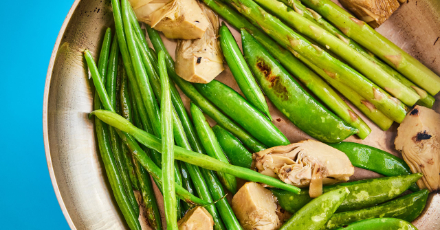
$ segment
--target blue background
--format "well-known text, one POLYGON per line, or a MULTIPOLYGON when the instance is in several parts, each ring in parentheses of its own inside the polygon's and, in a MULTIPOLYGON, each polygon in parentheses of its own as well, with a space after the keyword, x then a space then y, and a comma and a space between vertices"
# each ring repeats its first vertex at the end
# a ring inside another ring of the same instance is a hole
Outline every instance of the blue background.
POLYGON ((56 198, 50 179, 46 162, 43 142, 42 121, 42 111, 43 97, 46 74, 52 50, 65 17, 74 1, 70 0, 42 0, 36 1, 27 0, 23 1, 2 1, 0 9, 0 38, 1 52, 0 56, 1 82, 0 98, 3 102, 1 106, 0 159, 0 229, 69 229, 56 198))

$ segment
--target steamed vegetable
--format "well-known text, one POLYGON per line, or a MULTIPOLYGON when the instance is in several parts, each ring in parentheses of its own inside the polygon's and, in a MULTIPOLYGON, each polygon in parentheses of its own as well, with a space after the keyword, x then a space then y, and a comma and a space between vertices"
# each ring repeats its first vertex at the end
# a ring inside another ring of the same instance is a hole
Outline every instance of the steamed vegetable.
POLYGON ((232 206, 244 230, 252 230, 256 229, 267 230, 272 230, 277 229, 281 226, 281 222, 277 214, 277 206, 275 198, 272 196, 271 192, 258 183, 250 182, 246 182, 234 196, 232 200, 232 206))
MULTIPOLYGON (((267 96, 282 113, 299 128, 311 136, 319 140, 326 142, 340 142, 358 131, 355 128, 351 127, 328 110, 306 92, 301 87, 279 64, 251 35, 244 30, 242 30, 243 49, 245 54, 245 58, 253 72, 258 82, 267 96)), ((359 127, 362 131, 361 137, 365 137, 370 131, 367 125, 347 106, 347 112, 349 123, 356 127, 359 127), (366 128, 369 132, 364 132, 366 128)))
MULTIPOLYGON (((420 174, 413 174, 409 175, 390 177, 386 177, 370 179, 355 181, 333 185, 324 186, 323 189, 324 194, 327 192, 332 191, 344 187, 348 189, 350 193, 339 207, 337 212, 347 211, 351 211, 373 206, 395 198, 404 192, 416 181, 423 176, 420 174)), ((277 189, 272 189, 273 194, 277 197, 280 206, 288 212, 295 213, 305 205, 312 200, 307 190, 302 190, 299 194, 295 194, 285 191, 277 189)))
POLYGON ((303 63, 293 56, 293 54, 283 48, 259 29, 251 23, 243 16, 233 9, 219 1, 213 0, 203 0, 207 5, 226 20, 233 26, 239 29, 244 29, 248 32, 275 58, 280 62, 282 66, 300 81, 332 111, 346 122, 355 124, 360 123, 356 126, 359 130, 358 134, 361 138, 365 138, 370 132, 368 125, 360 125, 364 122, 360 119, 354 119, 355 114, 339 95, 325 82, 315 73, 304 65, 303 63))
POLYGON ((203 36, 199 39, 191 40, 179 40, 175 51, 176 55, 176 63, 175 70, 178 75, 187 81, 198 83, 208 83, 224 70, 220 47, 217 39, 219 27, 219 17, 203 4, 199 3, 200 6, 204 14, 209 20, 209 24, 207 29, 203 36))
POLYGON ((212 128, 220 145, 223 151, 226 155, 231 164, 239 166, 246 168, 251 168, 252 162, 252 155, 241 143, 237 138, 227 131, 221 127, 216 125, 212 128))
MULTIPOLYGON (((261 174, 252 170, 228 164, 208 156, 206 156, 175 146, 174 149, 175 159, 193 164, 201 167, 219 172, 227 173, 240 178, 251 181, 263 183, 278 188, 284 189, 292 192, 297 193, 301 190, 294 186, 286 184, 276 179, 261 174)), ((147 147, 160 152, 162 151, 159 139, 151 134, 137 128, 114 112, 102 110, 97 110, 91 113, 106 123, 122 131, 134 136, 138 141, 147 147)))
POLYGON ((418 187, 422 189, 426 188, 430 191, 438 191, 440 188, 440 177, 439 173, 440 169, 440 156, 439 152, 440 134, 440 127, 439 123, 440 119, 440 115, 433 110, 420 106, 415 106, 409 113, 397 130, 397 136, 394 143, 397 150, 401 151, 403 158, 413 173, 419 172, 424 174, 421 180, 417 181, 418 187))
POLYGON ((354 168, 345 154, 320 142, 313 140, 307 140, 285 146, 278 146, 254 153, 255 166, 258 172, 271 177, 278 177, 286 183, 301 187, 310 186, 309 193, 311 197, 316 197, 322 194, 322 184, 329 184, 341 181, 348 181, 349 177, 354 174, 354 168))
POLYGON ((216 80, 215 80, 207 84, 195 84, 195 86, 199 92, 229 116, 260 141, 269 147, 281 145, 286 145, 290 143, 283 133, 276 128, 274 124, 269 121, 265 116, 251 105, 239 94, 231 88, 216 80))
POLYGON ((373 218, 375 219, 370 219, 357 222, 347 225, 349 226, 344 226, 340 228, 337 229, 339 230, 362 230, 366 229, 385 230, 417 230, 417 228, 411 224, 411 223, 404 220, 393 218, 373 218))
POLYGON ((176 210, 177 202, 175 195, 174 178, 174 142, 172 116, 171 117, 172 108, 170 91, 169 86, 169 80, 167 75, 163 51, 158 53, 158 57, 160 78, 161 82, 161 102, 160 106, 161 112, 161 123, 162 145, 162 164, 163 192, 167 226, 168 229, 176 230, 178 229, 177 222, 177 214, 176 210))
POLYGON ((421 98, 414 89, 406 86, 382 69, 378 67, 375 63, 351 47, 345 42, 319 26, 319 24, 302 16, 277 0, 256 0, 257 3, 282 20, 288 25, 303 35, 312 39, 332 52, 377 85, 385 90, 390 94, 409 106, 413 105, 421 98))
POLYGON ((317 12, 341 30, 346 35, 354 40, 397 70, 410 80, 426 91, 433 95, 437 94, 440 90, 440 78, 433 72, 414 58, 380 34, 364 22, 357 19, 330 0, 301 0, 303 3, 317 12))
POLYGON ((404 119, 406 112, 406 106, 391 96, 376 85, 345 64, 335 58, 320 48, 312 44, 301 36, 285 25, 278 19, 268 13, 251 0, 228 0, 227 2, 235 7, 239 12, 243 14, 255 24, 259 25, 262 29, 276 40, 279 44, 288 49, 295 55, 302 55, 314 63, 324 69, 331 76, 357 91, 384 113, 395 121, 400 122, 404 119))
MULTIPOLYGON (((138 214, 134 208, 123 185, 122 179, 111 148, 108 126, 96 117, 95 122, 95 128, 97 136, 98 147, 111 188, 116 201, 128 225, 132 229, 142 229, 137 218, 138 214)), ((108 62, 108 58, 111 41, 111 30, 107 29, 101 49, 98 65, 99 67, 96 66, 88 50, 84 52, 87 64, 90 70, 94 72, 96 77, 98 77, 101 82, 101 88, 105 91, 103 82, 105 78, 108 62)), ((98 90, 95 91, 94 106, 95 109, 100 109, 102 105, 100 99, 98 90)), ((127 192, 133 192, 132 190, 127 192)), ((109 104, 109 100, 107 100, 109 104)))
POLYGON ((131 3, 138 19, 139 20, 144 22, 156 29, 163 32, 166 37, 173 39, 198 39, 202 37, 209 25, 209 21, 204 14, 195 0, 170 0, 172 1, 164 0, 130 0, 131 3))
POLYGON ((240 139, 245 145, 253 151, 256 152, 264 149, 266 147, 249 134, 223 114, 209 102, 195 89, 193 85, 181 79, 174 71, 174 61, 168 53, 158 32, 150 27, 147 26, 147 29, 150 40, 157 51, 162 50, 165 52, 167 66, 170 76, 173 80, 179 87, 191 100, 194 103, 198 106, 209 116, 214 119, 217 123, 240 139))
MULTIPOLYGON (((216 159, 225 163, 229 164, 228 160, 221 148, 209 124, 203 114, 200 110, 195 104, 191 103, 190 109, 193 120, 193 122, 199 138, 207 154, 212 157, 216 159)), ((219 179, 220 179, 225 187, 231 192, 235 194, 237 190, 237 185, 236 178, 226 173, 222 173, 218 172, 219 179)))
POLYGON ((329 192, 315 199, 306 205, 293 215, 279 230, 298 229, 320 229, 330 218, 336 210, 350 193, 350 191, 346 188, 342 188, 329 192))
POLYGON ((220 28, 220 42, 222 51, 226 61, 236 81, 247 100, 257 109, 264 114, 271 120, 272 120, 267 103, 263 94, 261 90, 255 80, 250 69, 249 68, 232 34, 224 23, 220 28))
POLYGON ((428 197, 429 191, 425 189, 399 198, 385 203, 380 205, 360 210, 343 212, 334 214, 325 225, 325 229, 333 229, 347 224, 366 219, 388 217, 402 219, 406 221, 411 222, 420 215, 424 208, 428 197))
MULTIPOLYGON (((355 167, 361 168, 376 172, 386 176, 392 176, 407 175, 411 174, 411 171, 407 164, 401 159, 389 153, 379 149, 366 145, 356 143, 352 142, 342 142, 335 144, 328 144, 331 146, 345 153, 355 167)), ((414 184, 409 188, 414 191, 419 191, 418 187, 414 184)))

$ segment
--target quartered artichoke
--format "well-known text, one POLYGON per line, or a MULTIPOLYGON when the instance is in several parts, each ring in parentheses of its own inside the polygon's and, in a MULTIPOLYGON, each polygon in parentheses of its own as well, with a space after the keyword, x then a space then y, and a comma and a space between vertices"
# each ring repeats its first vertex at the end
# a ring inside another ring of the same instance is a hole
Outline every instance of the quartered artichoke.
POLYGON ((440 142, 440 115, 433 110, 422 106, 417 105, 411 110, 400 125, 397 131, 397 136, 395 140, 395 148, 400 151, 401 151, 403 158, 410 168, 413 173, 422 173, 423 177, 417 182, 418 186, 422 189, 426 188, 432 191, 440 191, 440 142))
POLYGON ((273 177, 277 177, 286 183, 300 187, 309 186, 309 196, 316 197, 322 194, 322 184, 330 184, 342 181, 348 181, 350 176, 354 174, 354 168, 347 156, 342 152, 338 150, 320 142, 312 140, 308 140, 284 146, 280 146, 271 148, 253 154, 256 168, 262 174, 273 177))
POLYGON ((217 38, 219 27, 220 26, 218 16, 211 10, 204 5, 200 3, 200 6, 206 16, 210 22, 206 31, 202 38, 194 40, 179 40, 176 49, 176 73, 185 80, 196 83, 208 83, 224 70, 222 58, 218 39, 217 38))
POLYGON ((375 28, 379 26, 389 18, 393 13, 395 11, 399 8, 400 4, 397 0, 338 0, 342 5, 363 21, 367 22, 371 27, 375 28))
POLYGON ((164 33, 167 38, 176 39, 198 39, 202 37, 209 25, 208 19, 202 11, 198 4, 195 0, 129 0, 137 16, 138 20, 148 24, 153 28, 164 33))

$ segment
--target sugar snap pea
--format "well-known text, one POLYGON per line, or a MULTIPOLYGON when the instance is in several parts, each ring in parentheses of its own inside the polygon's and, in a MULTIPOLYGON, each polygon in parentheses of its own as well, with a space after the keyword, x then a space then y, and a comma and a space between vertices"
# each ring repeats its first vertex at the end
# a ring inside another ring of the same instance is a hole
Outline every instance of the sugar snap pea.
MULTIPOLYGON (((405 175, 392 177, 386 177, 362 180, 334 185, 324 186, 322 191, 325 193, 345 186, 350 192, 350 193, 338 209, 337 212, 361 209, 385 202, 394 198, 406 191, 414 182, 421 178, 422 174, 413 174, 409 175, 405 175)), ((308 190, 303 190, 298 195, 278 189, 272 189, 273 193, 277 198, 281 207, 287 211, 294 213, 313 199, 308 194, 308 190)))
MULTIPOLYGON (((109 133, 107 125, 97 118, 95 118, 95 127, 100 155, 103 161, 105 170, 116 201, 127 223, 132 230, 140 230, 141 228, 139 221, 122 184, 122 180, 118 169, 112 152, 109 133)), ((102 46, 98 64, 99 64, 99 69, 95 64, 88 50, 85 51, 85 56, 90 71, 102 81, 106 80, 100 76, 105 76, 107 68, 109 51, 111 42, 111 30, 107 29, 102 46)), ((97 88, 95 92, 94 105, 95 109, 99 109, 102 107, 99 95, 99 91, 97 88)), ((101 81, 101 87, 104 91, 104 85, 101 81)))
MULTIPOLYGON (((225 163, 229 164, 228 160, 221 148, 221 147, 216 138, 210 126, 202 112, 195 104, 191 103, 190 109, 196 131, 207 154, 212 157, 225 163)), ((237 190, 237 185, 236 178, 230 174, 217 172, 218 176, 221 181, 226 188, 233 194, 235 194, 237 190)))
POLYGON ((318 229, 322 227, 333 214, 346 197, 350 193, 347 188, 341 188, 324 194, 315 199, 306 205, 302 208, 289 219, 279 230, 298 229, 318 229))
MULTIPOLYGON (((356 143, 352 142, 343 142, 335 144, 328 144, 331 146, 345 153, 350 160, 353 166, 365 169, 379 173, 386 176, 408 175, 412 173, 409 167, 405 161, 389 153, 379 149, 366 145, 356 143)), ((419 190, 418 186, 414 183, 410 188, 413 191, 417 191, 419 190)))
POLYGON ((250 168, 252 163, 252 155, 241 143, 237 138, 227 131, 221 127, 216 125, 212 128, 220 145, 223 151, 226 155, 231 163, 231 164, 239 166, 246 168, 250 168))
POLYGON ((162 169, 164 202, 167 226, 168 229, 176 230, 178 229, 177 222, 177 213, 175 208, 177 205, 177 200, 175 195, 174 176, 173 170, 174 168, 174 140, 171 111, 172 111, 171 97, 169 87, 169 81, 165 64, 164 55, 163 51, 158 54, 159 69, 161 84, 161 104, 160 102, 161 117, 162 150, 162 169))
MULTIPOLYGON (((299 128, 311 136, 323 142, 339 142, 358 132, 358 129, 351 126, 335 115, 327 109, 306 92, 301 87, 275 59, 246 31, 242 29, 242 40, 245 57, 257 80, 265 93, 278 109, 285 115, 299 128)), ((353 123, 361 123, 365 124, 352 110, 353 123)))
POLYGON ((261 90, 253 77, 252 73, 247 65, 241 52, 233 36, 224 22, 219 31, 220 41, 221 48, 226 61, 236 81, 247 100, 257 109, 264 114, 271 120, 272 120, 267 103, 263 94, 261 90))
MULTIPOLYGON (((119 131, 119 127, 117 132, 120 137, 127 145, 133 153, 136 153, 135 156, 144 167, 149 171, 151 175, 155 178, 159 188, 162 186, 162 172, 158 167, 146 154, 131 135, 120 130, 119 131)), ((119 118, 119 121, 127 122, 133 127, 140 131, 141 130, 137 128, 124 118, 117 114, 116 114, 114 109, 111 105, 108 96, 101 78, 97 67, 92 58, 89 51, 87 49, 85 52, 85 57, 89 67, 93 80, 93 82, 102 104, 107 111, 103 110, 98 111, 108 112, 115 115, 119 118)), ((209 205, 210 203, 196 197, 181 187, 181 185, 176 183, 176 193, 183 199, 187 202, 191 203, 195 203, 201 205, 209 205)), ((160 140, 153 139, 156 140, 154 143, 157 148, 154 150, 161 149, 160 140)))
MULTIPOLYGON (((227 173, 240 178, 251 181, 256 182, 264 183, 271 186, 296 193, 300 193, 300 189, 294 186, 285 183, 277 179, 267 176, 261 174, 252 170, 232 165, 228 163, 225 163, 214 158, 200 154, 175 146, 174 149, 175 159, 178 160, 187 162, 201 167, 219 172, 227 173)), ((155 150, 161 152, 161 140, 153 135, 146 132, 138 128, 117 114, 111 111, 101 110, 96 110, 91 113, 106 123, 124 132, 128 133, 134 137, 141 143, 147 147, 155 150)))
POLYGON ((347 225, 349 226, 344 226, 340 228, 337 229, 339 230, 362 230, 366 229, 383 230, 417 230, 417 228, 409 222, 408 222, 404 220, 393 218, 373 218, 375 219, 370 219, 357 222, 347 225))
POLYGON ((233 119, 252 135, 264 144, 269 147, 284 145, 289 145, 289 141, 280 130, 261 113, 250 104, 239 94, 231 88, 224 84, 216 80, 214 80, 207 84, 193 84, 201 94, 219 108, 227 115, 233 119))
POLYGON ((166 56, 167 66, 169 74, 172 79, 187 96, 209 116, 217 122, 217 123, 240 139, 244 144, 254 152, 257 152, 265 149, 266 147, 223 114, 214 106, 208 101, 196 90, 192 84, 184 80, 177 75, 174 70, 174 62, 164 45, 162 40, 158 32, 147 25, 146 25, 148 34, 151 41, 156 51, 163 50, 166 56))
POLYGON ((343 212, 334 214, 325 225, 324 229, 333 229, 347 224, 366 219, 377 218, 389 217, 401 219, 410 222, 419 216, 425 207, 429 192, 429 191, 425 189, 399 198, 385 203, 380 205, 360 210, 343 212))

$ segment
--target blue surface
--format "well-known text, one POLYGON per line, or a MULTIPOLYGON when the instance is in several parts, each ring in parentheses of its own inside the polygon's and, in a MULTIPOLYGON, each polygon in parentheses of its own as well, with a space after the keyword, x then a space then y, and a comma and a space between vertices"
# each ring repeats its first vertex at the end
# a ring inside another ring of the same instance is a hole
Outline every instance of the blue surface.
POLYGON ((74 1, 70 0, 42 0, 36 1, 27 0, 23 1, 2 1, 0 9, 0 31, 1 50, 0 61, 2 84, 0 95, 2 99, 1 116, 2 121, 0 137, 1 154, 0 163, 0 229, 69 229, 56 198, 50 179, 45 158, 42 130, 42 104, 46 73, 54 44, 65 17, 74 1))

